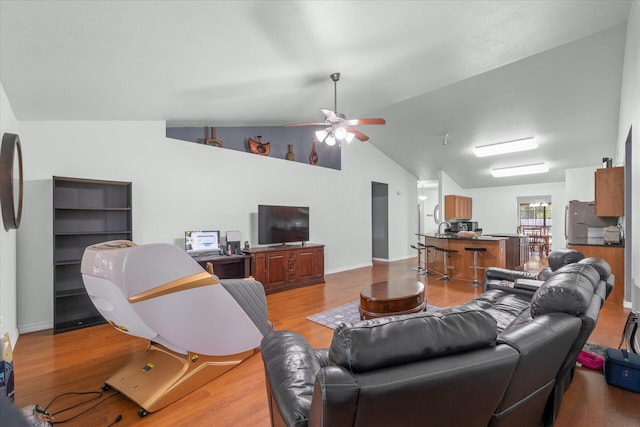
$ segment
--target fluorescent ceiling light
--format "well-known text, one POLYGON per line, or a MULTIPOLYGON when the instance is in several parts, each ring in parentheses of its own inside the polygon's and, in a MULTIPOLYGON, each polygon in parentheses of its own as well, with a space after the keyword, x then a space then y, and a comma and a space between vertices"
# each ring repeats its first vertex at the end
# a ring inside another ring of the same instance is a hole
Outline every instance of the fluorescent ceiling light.
POLYGON ((533 137, 523 139, 493 144, 475 147, 473 148, 474 154, 478 157, 484 157, 496 155, 516 152, 534 149, 538 147, 537 140, 533 137))
POLYGON ((526 165, 521 166, 502 168, 492 169, 491 172, 494 177, 507 177, 512 176, 532 174, 543 173, 548 172, 549 169, 546 163, 540 163, 536 164, 526 165))

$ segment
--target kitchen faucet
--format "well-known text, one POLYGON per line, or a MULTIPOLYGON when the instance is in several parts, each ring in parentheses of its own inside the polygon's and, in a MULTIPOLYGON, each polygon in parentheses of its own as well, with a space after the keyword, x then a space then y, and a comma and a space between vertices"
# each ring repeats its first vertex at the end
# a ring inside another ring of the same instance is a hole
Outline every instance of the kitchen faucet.
POLYGON ((441 226, 444 224, 446 224, 450 229, 451 225, 450 223, 446 221, 443 221, 439 223, 438 228, 438 234, 443 234, 441 230, 441 226))

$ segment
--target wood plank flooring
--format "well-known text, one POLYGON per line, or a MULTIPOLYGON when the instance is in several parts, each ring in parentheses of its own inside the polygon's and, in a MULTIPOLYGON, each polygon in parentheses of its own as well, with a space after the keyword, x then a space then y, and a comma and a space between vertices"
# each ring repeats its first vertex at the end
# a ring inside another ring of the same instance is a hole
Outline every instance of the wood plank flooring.
MULTIPOLYGON (((15 349, 16 405, 20 407, 36 403, 44 407, 56 396, 66 392, 99 391, 104 380, 148 346, 145 341, 121 333, 109 326, 105 325, 54 335, 51 330, 21 335, 15 349)), ((270 426, 261 356, 257 354, 222 376, 171 405, 144 418, 138 418, 137 405, 120 395, 110 398, 94 409, 64 424, 68 426, 109 426, 119 414, 123 417, 117 426, 270 426)), ((357 299, 361 288, 372 283, 384 280, 417 277, 412 269, 418 260, 410 259, 389 263, 375 262, 373 266, 327 275, 326 283, 269 295, 267 299, 270 319, 277 330, 293 330, 303 334, 314 347, 328 347, 333 330, 307 320, 307 316, 357 299)), ((615 426, 620 427, 640 425, 640 395, 607 385, 603 374, 578 367, 574 382, 566 394, 556 425, 560 427, 615 426)), ((463 303, 482 293, 480 289, 458 281, 440 282, 436 276, 419 276, 424 280, 429 304, 445 307, 463 303)), ((595 344, 617 347, 628 310, 607 302, 602 311, 596 328, 589 341, 595 344)), ((47 411, 53 413, 87 398, 85 396, 66 396, 56 400, 47 411)), ((55 415, 55 421, 62 421, 96 403, 96 401, 55 415)), ((541 264, 535 258, 528 266, 528 270, 538 271, 544 264, 544 257, 541 264)), ((474 396, 461 396, 455 407, 464 407, 464 400, 474 396)), ((109 390, 101 399, 112 396, 109 390)))

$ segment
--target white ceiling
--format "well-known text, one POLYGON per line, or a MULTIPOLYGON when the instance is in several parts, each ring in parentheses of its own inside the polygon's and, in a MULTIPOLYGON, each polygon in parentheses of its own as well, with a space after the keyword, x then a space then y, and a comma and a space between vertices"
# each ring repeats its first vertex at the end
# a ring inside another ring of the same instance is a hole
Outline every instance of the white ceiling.
POLYGON ((205 1, 0 1, 0 79, 18 120, 166 120, 171 125, 254 126, 323 120, 320 108, 333 108, 332 72, 343 73, 338 86, 338 110, 349 118, 384 116, 387 126, 364 126, 359 129, 369 135, 373 144, 421 180, 435 179, 440 168, 464 188, 564 181, 564 169, 596 165, 602 157, 615 155, 626 18, 632 1, 205 1), (477 159, 470 153, 473 146, 521 138, 536 135, 541 148, 524 154, 477 159), (492 178, 488 169, 547 160, 550 173, 522 178, 492 178), (448 134, 448 145, 443 145, 443 134, 448 134))

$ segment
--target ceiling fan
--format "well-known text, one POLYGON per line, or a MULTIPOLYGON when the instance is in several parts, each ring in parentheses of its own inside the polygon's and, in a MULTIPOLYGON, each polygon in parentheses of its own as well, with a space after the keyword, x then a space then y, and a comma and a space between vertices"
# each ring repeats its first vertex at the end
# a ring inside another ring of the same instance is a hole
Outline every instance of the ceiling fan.
POLYGON ((363 133, 353 128, 353 126, 364 125, 383 125, 387 122, 381 118, 346 119, 344 115, 337 112, 337 83, 340 77, 340 73, 333 73, 329 76, 334 83, 334 110, 322 109, 321 110, 325 116, 325 122, 311 122, 286 125, 287 127, 294 126, 326 126, 323 129, 316 131, 316 137, 318 141, 325 142, 329 145, 335 145, 336 141, 345 141, 350 142, 354 137, 361 141, 366 141, 370 138, 363 133))

